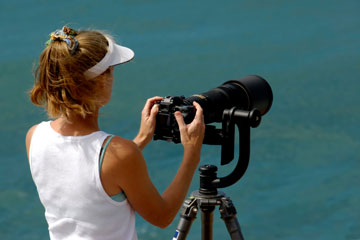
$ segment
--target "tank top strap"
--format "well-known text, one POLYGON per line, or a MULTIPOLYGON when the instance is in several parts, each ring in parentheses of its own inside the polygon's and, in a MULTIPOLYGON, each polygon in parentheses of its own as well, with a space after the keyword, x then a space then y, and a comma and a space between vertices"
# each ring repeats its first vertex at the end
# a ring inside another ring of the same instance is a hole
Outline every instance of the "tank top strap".
POLYGON ((99 170, 100 172, 101 168, 103 160, 105 153, 106 150, 111 140, 113 139, 114 135, 109 135, 111 136, 107 138, 105 143, 101 149, 100 152, 101 154, 100 155, 99 166, 99 170))
MULTIPOLYGON (((107 148, 114 136, 115 135, 111 135, 111 136, 107 138, 102 148, 101 149, 100 153, 99 166, 99 175, 101 175, 101 169, 105 152, 107 148)), ((112 200, 116 201, 117 202, 121 202, 128 198, 126 197, 125 192, 121 192, 113 196, 110 196, 112 200)))

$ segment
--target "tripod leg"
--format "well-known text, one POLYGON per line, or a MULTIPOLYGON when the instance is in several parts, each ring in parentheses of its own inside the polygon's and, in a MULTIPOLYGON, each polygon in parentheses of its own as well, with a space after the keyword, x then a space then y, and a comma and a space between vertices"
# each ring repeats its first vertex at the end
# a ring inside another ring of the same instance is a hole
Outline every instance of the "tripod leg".
POLYGON ((190 229, 192 223, 195 218, 198 210, 197 205, 197 201, 194 197, 193 199, 189 198, 184 201, 183 206, 181 212, 181 217, 174 235, 173 240, 185 240, 188 233, 190 229))
POLYGON ((241 232, 240 226, 236 217, 236 210, 230 199, 231 198, 222 198, 221 201, 221 205, 219 209, 221 216, 221 217, 225 223, 232 240, 244 240, 243 236, 241 232))
POLYGON ((202 219, 202 240, 212 240, 213 238, 213 212, 215 208, 214 206, 207 206, 205 207, 201 207, 202 219))

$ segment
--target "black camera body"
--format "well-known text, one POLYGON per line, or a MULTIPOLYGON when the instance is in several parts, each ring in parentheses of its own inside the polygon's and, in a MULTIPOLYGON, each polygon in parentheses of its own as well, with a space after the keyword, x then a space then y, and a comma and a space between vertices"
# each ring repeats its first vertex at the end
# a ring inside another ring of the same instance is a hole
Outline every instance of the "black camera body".
POLYGON ((181 143, 179 128, 176 120, 174 114, 177 111, 181 112, 182 115, 186 124, 191 123, 195 116, 195 110, 193 105, 189 105, 185 100, 185 96, 167 96, 162 100, 155 103, 159 105, 159 111, 157 115, 156 124, 156 129, 154 135, 154 140, 162 140, 171 141, 175 143, 181 143))

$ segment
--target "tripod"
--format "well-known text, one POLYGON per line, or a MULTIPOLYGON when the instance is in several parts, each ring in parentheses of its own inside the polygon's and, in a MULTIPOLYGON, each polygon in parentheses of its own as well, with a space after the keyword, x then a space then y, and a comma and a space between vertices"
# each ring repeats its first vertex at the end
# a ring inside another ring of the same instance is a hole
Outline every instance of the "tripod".
POLYGON ((225 224, 232 240, 244 240, 241 232, 239 224, 236 217, 236 210, 229 197, 226 197, 224 193, 217 190, 217 188, 223 188, 231 185, 238 181, 244 174, 248 166, 250 155, 250 127, 256 127, 260 124, 261 116, 260 112, 256 109, 249 111, 240 110, 235 108, 223 110, 223 120, 221 133, 213 129, 205 130, 217 137, 207 138, 212 140, 205 143, 222 146, 221 159, 221 165, 227 164, 234 159, 234 132, 236 123, 239 130, 240 145, 239 143, 240 153, 238 162, 234 170, 227 177, 217 178, 217 167, 213 165, 204 165, 199 168, 200 174, 200 187, 198 191, 193 192, 189 198, 184 201, 181 213, 181 217, 176 231, 172 240, 185 240, 192 224, 200 207, 202 219, 202 240, 213 240, 212 234, 213 212, 216 206, 219 206, 221 217, 225 224))
MULTIPOLYGON (((219 210, 221 217, 225 224, 232 240, 243 240, 243 238, 239 224, 236 217, 236 210, 229 197, 227 197, 224 193, 219 191, 215 188, 211 189, 200 188, 198 191, 194 191, 189 198, 184 201, 182 209, 180 213, 181 217, 174 235, 173 240, 181 240, 185 239, 190 229, 192 223, 195 218, 200 206, 202 223, 202 240, 213 240, 213 215, 215 207, 219 205, 219 210)), ((212 176, 216 175, 217 167, 212 165, 205 165, 200 168, 200 185, 204 185, 204 181, 208 181, 212 176)))

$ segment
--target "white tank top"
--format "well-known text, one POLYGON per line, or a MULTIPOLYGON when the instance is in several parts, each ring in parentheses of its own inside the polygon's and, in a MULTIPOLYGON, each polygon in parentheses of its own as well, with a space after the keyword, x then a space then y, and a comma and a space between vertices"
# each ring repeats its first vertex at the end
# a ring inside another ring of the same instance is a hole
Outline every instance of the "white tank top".
POLYGON ((51 240, 74 240, 72 239, 95 240, 136 240, 137 236, 135 228, 135 214, 127 200, 121 202, 117 202, 111 199, 106 193, 101 183, 99 175, 99 161, 100 151, 104 141, 109 134, 99 131, 93 133, 85 136, 63 136, 52 129, 49 122, 42 122, 37 127, 32 136, 29 154, 31 173, 39 194, 40 199, 45 209, 45 216, 49 226, 49 232, 51 240))

